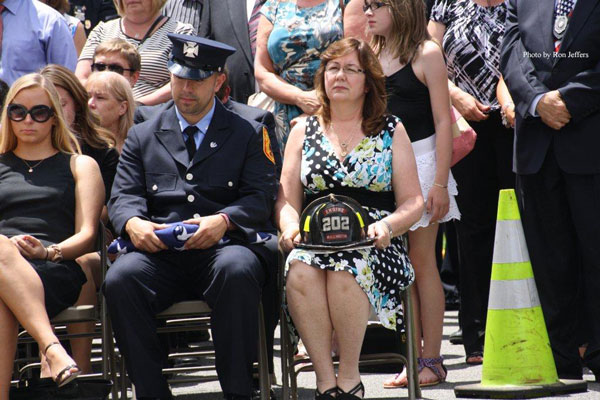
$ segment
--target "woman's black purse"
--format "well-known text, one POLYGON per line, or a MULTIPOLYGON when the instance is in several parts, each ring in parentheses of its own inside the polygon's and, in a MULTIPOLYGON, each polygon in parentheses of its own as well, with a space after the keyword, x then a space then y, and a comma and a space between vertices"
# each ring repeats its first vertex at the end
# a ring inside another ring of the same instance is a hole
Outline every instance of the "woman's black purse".
POLYGON ((9 400, 106 400, 112 388, 112 381, 100 378, 77 378, 70 383, 60 388, 50 379, 45 378, 36 380, 19 382, 18 387, 11 387, 9 396, 9 400))

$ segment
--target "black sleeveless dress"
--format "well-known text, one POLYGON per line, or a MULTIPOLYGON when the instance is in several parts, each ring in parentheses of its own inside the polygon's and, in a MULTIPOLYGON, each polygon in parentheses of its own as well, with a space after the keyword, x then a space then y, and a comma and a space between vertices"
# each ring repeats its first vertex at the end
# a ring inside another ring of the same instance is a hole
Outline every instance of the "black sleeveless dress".
MULTIPOLYGON (((33 236, 42 242, 45 246, 61 242, 74 234, 75 222, 75 184, 70 165, 71 155, 60 152, 42 161, 26 161, 31 166, 35 166, 31 172, 25 162, 11 152, 0 155, 0 234, 9 237, 26 234, 33 236)), ((46 308, 50 318, 76 302, 82 286, 87 280, 80 266, 73 260, 65 260, 59 263, 37 259, 28 261, 39 275, 44 287, 46 308)))
MULTIPOLYGON (((436 170, 436 156, 435 147, 436 143, 434 119, 428 87, 418 79, 413 70, 412 63, 409 63, 402 68, 386 78, 386 90, 388 97, 388 112, 400 118, 412 143, 422 193, 426 202, 435 180, 436 170)), ((448 180, 449 212, 438 222, 445 222, 455 219, 460 219, 460 213, 455 198, 458 193, 457 185, 450 171, 448 180)), ((425 210, 420 220, 411 227, 411 231, 430 225, 431 214, 425 210)))

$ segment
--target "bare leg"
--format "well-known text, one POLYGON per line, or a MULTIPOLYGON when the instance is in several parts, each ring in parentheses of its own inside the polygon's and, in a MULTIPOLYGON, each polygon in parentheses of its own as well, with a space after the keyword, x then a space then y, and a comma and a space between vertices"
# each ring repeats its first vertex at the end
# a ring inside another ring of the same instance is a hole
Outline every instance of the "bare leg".
MULTIPOLYGON (((361 349, 370 313, 371 307, 366 295, 355 279, 353 275, 345 271, 327 271, 327 296, 331 318, 335 330, 338 345, 340 362, 338 371, 337 386, 344 391, 347 392, 356 386, 360 381, 360 375, 358 365, 361 349)), ((359 392, 360 397, 365 394, 359 392)))
MULTIPOLYGON (((50 324, 44 304, 44 290, 41 280, 33 268, 20 254, 15 245, 5 236, 0 236, 0 301, 11 311, 14 316, 37 342, 41 350, 45 349, 50 343, 58 341, 50 324)), ((47 356, 54 378, 63 368, 74 363, 61 345, 53 345, 49 350, 47 356)), ((14 351, 10 358, 10 360, 14 360, 14 351)), ((70 372, 76 372, 73 368, 70 372)), ((2 342, 0 346, 5 346, 2 342)))
MULTIPOLYGON (((435 243, 439 224, 432 224, 427 227, 409 232, 409 241, 410 245, 409 256, 415 269, 415 275, 417 287, 417 299, 418 311, 417 315, 423 339, 423 344, 420 354, 422 358, 436 358, 440 357, 445 302, 443 290, 435 258, 435 243)), ((428 383, 436 381, 438 377, 428 368, 424 368, 420 374, 420 383, 428 383)))
POLYGON ((286 280, 286 293, 290 314, 306 348, 313 364, 317 380, 317 388, 321 393, 336 386, 336 379, 331 356, 331 348, 332 326, 330 319, 330 313, 328 305, 326 287, 326 272, 298 261, 292 261, 286 280))
MULTIPOLYGON (((83 286, 78 300, 74 305, 97 305, 97 298, 95 281, 93 275, 93 269, 99 269, 100 258, 97 253, 90 253, 80 257, 76 260, 86 275, 87 281, 83 286)), ((86 374, 92 372, 91 361, 92 338, 83 337, 70 340, 73 357, 83 373, 86 374)), ((84 322, 86 323, 68 324, 67 329, 69 334, 74 334, 85 333, 93 331, 95 327, 95 322, 84 322)))
POLYGON ((13 364, 15 355, 18 329, 18 324, 13 314, 0 299, 0 386, 0 400, 8 400, 10 384, 13 368, 13 364))

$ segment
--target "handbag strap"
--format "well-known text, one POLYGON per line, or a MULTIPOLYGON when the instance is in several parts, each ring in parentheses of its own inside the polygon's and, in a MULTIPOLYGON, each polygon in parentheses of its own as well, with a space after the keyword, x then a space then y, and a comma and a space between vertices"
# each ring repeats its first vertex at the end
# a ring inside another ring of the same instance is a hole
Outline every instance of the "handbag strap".
POLYGON ((170 18, 162 15, 159 15, 153 23, 149 28, 143 38, 142 38, 138 47, 141 47, 146 40, 150 37, 154 30, 166 17, 167 21, 170 18))

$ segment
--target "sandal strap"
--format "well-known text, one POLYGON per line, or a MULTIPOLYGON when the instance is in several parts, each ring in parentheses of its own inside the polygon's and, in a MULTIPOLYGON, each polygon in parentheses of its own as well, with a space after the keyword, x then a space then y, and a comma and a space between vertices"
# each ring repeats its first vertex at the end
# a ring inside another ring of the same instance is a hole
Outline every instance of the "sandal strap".
POLYGON ((445 382, 446 376, 441 373, 440 368, 435 364, 440 364, 443 371, 447 374, 447 370, 443 364, 443 360, 445 359, 441 356, 437 358, 418 358, 418 368, 419 372, 426 367, 430 369, 438 378, 441 382, 445 382))
POLYGON ((45 356, 49 348, 55 345, 60 345, 60 343, 58 342, 52 342, 48 344, 45 348, 43 352, 44 357, 45 356))
POLYGON ((363 398, 364 397, 365 389, 363 384, 361 380, 358 384, 347 392, 346 392, 341 389, 339 389, 339 392, 342 393, 354 395, 362 390, 363 394, 363 398))
POLYGON ((330 397, 331 398, 335 398, 334 394, 336 396, 339 390, 337 386, 324 391, 322 394, 317 388, 315 392, 315 397, 316 399, 321 398, 321 399, 330 397))

